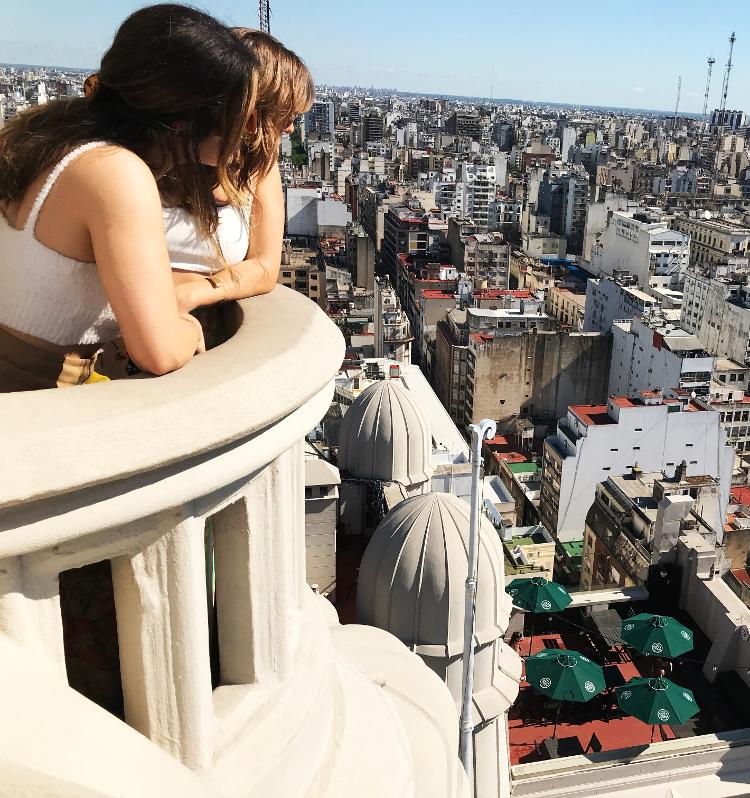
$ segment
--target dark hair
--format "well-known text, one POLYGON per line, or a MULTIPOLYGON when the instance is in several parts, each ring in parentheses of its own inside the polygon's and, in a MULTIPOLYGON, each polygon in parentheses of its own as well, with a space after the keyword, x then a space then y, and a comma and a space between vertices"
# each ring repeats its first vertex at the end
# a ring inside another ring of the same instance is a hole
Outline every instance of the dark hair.
POLYGON ((145 7, 133 13, 120 26, 108 51, 104 55, 90 97, 56 101, 16 115, 0 132, 0 202, 19 201, 35 178, 49 169, 75 146, 93 140, 105 140, 132 150, 150 164, 165 204, 182 206, 194 215, 203 234, 213 235, 219 218, 213 196, 216 179, 231 201, 242 201, 228 168, 238 150, 255 103, 257 60, 226 26, 203 12, 176 3, 145 7), (200 166, 199 145, 214 132, 223 139, 216 172, 200 166))

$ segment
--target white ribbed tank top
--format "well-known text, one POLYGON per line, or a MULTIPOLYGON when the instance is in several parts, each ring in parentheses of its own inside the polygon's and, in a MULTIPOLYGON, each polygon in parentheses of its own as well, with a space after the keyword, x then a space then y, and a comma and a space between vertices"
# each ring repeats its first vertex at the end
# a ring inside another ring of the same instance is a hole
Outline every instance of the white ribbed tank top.
POLYGON ((14 228, 0 212, 0 325, 58 345, 93 344, 114 339, 119 335, 119 328, 102 286, 95 263, 82 262, 65 256, 39 242, 35 236, 35 228, 40 211, 52 187, 64 169, 83 152, 108 144, 100 141, 85 144, 69 152, 51 172, 35 200, 24 227, 20 229, 14 228))
MULTIPOLYGON (((100 281, 95 263, 79 261, 56 252, 36 239, 35 229, 40 211, 53 186, 65 168, 80 155, 93 148, 106 146, 109 142, 97 141, 79 146, 66 155, 52 170, 36 198, 23 228, 14 228, 0 212, 0 325, 57 345, 94 344, 119 338, 119 328, 100 281)), ((171 268, 208 274, 216 269, 216 256, 211 244, 202 237, 191 215, 182 208, 163 208, 163 217, 171 268)), ((250 205, 241 209, 226 205, 219 209, 218 241, 226 263, 231 266, 244 260, 248 249, 250 205)))
MULTIPOLYGON (((216 253, 210 242, 202 236, 192 215, 183 208, 164 208, 163 213, 165 233, 172 269, 195 272, 207 274, 222 268, 223 264, 217 263, 216 253)), ((233 265, 245 260, 248 249, 250 204, 243 208, 226 205, 218 208, 218 225, 216 234, 222 255, 227 265, 233 265)))

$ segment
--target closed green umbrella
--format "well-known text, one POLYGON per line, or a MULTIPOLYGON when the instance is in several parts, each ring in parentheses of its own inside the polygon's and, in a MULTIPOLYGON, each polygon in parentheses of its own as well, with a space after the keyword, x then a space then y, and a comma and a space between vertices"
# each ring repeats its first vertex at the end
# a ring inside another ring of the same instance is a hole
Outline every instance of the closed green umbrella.
POLYGON ((633 678, 626 684, 616 689, 618 704, 624 712, 654 726, 658 724, 683 724, 700 710, 691 691, 664 678, 633 678))
POLYGON ((572 599, 565 587, 537 575, 536 577, 515 579, 507 586, 506 590, 512 598, 514 604, 521 609, 534 613, 547 612, 559 612, 563 610, 571 603, 572 599))
POLYGON ((693 648, 693 634, 691 630, 681 624, 672 617, 647 613, 643 613, 626 619, 622 622, 621 635, 625 642, 643 654, 649 656, 657 656, 670 658, 678 656, 693 648))
MULTIPOLYGON (((587 657, 578 652, 570 650, 545 650, 525 659, 526 679, 534 690, 559 701, 586 702, 604 690, 606 686, 602 668, 587 657)), ((555 736, 557 721, 552 736, 555 736)))

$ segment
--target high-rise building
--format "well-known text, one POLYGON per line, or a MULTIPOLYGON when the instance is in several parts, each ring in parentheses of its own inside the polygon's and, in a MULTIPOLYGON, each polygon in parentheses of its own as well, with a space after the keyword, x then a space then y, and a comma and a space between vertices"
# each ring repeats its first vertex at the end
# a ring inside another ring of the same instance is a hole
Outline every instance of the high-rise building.
POLYGON ((384 358, 402 363, 411 363, 412 358, 411 349, 413 337, 409 320, 401 306, 395 290, 386 279, 374 278, 374 350, 376 358, 384 358))
POLYGON ((689 271, 685 277, 681 323, 687 331, 695 334, 704 344, 707 349, 719 357, 729 358, 743 365, 750 365, 750 287, 735 280, 719 278, 711 279, 689 271))
POLYGON ((699 339, 680 328, 678 323, 665 318, 664 314, 656 309, 648 316, 616 321, 612 326, 613 344, 608 395, 638 396, 643 391, 660 390, 678 396, 705 396, 709 394, 715 358, 707 352, 699 339))
POLYGON ((572 254, 581 255, 583 251, 589 190, 588 176, 583 171, 578 171, 560 174, 553 174, 548 170, 544 174, 539 190, 537 208, 539 214, 549 217, 549 228, 552 233, 565 237, 567 241, 567 251, 572 254))
POLYGON ((385 128, 383 116, 379 109, 372 108, 367 110, 362 119, 362 135, 364 144, 383 140, 385 128))
POLYGON ((562 161, 568 163, 572 162, 572 150, 576 143, 578 131, 575 127, 565 126, 562 130, 561 136, 560 155, 562 161))
POLYGON ((485 230, 489 228, 491 217, 495 210, 494 206, 496 191, 496 176, 494 164, 487 164, 461 163, 459 169, 456 187, 456 197, 455 204, 459 213, 472 219, 479 229, 485 230))
POLYGON ((724 110, 716 109, 711 113, 710 128, 723 128, 725 131, 730 130, 736 130, 745 126, 745 115, 743 111, 737 110, 724 110))
POLYGON ((476 141, 480 141, 482 130, 481 120, 479 114, 475 111, 469 111, 457 110, 446 120, 445 131, 460 136, 466 136, 476 141))
POLYGON ((305 116, 305 127, 308 134, 314 130, 321 134, 333 137, 335 130, 335 106, 333 101, 322 101, 316 100, 305 116))
POLYGON ((610 339, 606 334, 555 331, 553 321, 544 313, 543 300, 527 291, 500 291, 487 291, 490 298, 480 303, 484 306, 452 311, 446 321, 438 326, 436 347, 434 380, 441 398, 457 424, 465 426, 485 418, 495 419, 501 431, 514 430, 517 418, 555 419, 578 397, 599 401, 605 397, 609 363, 610 339), (466 377, 462 379, 458 370, 465 360, 466 377), (459 394, 464 396, 463 408, 458 401, 459 394))
POLYGON ((399 256, 408 256, 415 259, 424 259, 427 253, 428 243, 428 218, 421 207, 409 207, 405 205, 390 206, 384 217, 384 225, 382 249, 383 265, 398 288, 399 256))
POLYGON ((583 327, 584 330, 606 332, 610 331, 614 322, 620 320, 629 320, 649 312, 657 303, 656 299, 638 288, 636 278, 629 273, 617 273, 613 276, 588 279, 586 285, 586 298, 583 327))
POLYGON ((493 127, 492 138, 502 152, 509 152, 515 142, 515 132, 512 124, 502 122, 496 122, 493 127))

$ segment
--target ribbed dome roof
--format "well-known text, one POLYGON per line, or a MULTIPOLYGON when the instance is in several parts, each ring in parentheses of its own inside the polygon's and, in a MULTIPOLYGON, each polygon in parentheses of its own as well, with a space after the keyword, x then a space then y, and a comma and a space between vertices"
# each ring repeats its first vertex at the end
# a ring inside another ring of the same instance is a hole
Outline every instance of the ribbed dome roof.
MULTIPOLYGON (((466 502, 450 494, 430 493, 406 499, 388 513, 375 532, 365 552, 359 573, 357 603, 357 622, 376 626, 390 632, 422 656, 451 657, 463 652, 463 636, 465 584, 468 567, 468 546, 470 507, 466 502)), ((497 532, 483 515, 480 526, 475 634, 477 643, 483 644, 498 638, 507 626, 512 601, 504 591, 504 558, 497 532)))
POLYGON ((409 392, 396 380, 385 380, 373 384, 360 394, 345 414, 340 430, 338 461, 339 467, 358 477, 398 482, 406 486, 423 483, 431 478, 434 468, 432 462, 432 437, 428 422, 422 410, 409 392))

